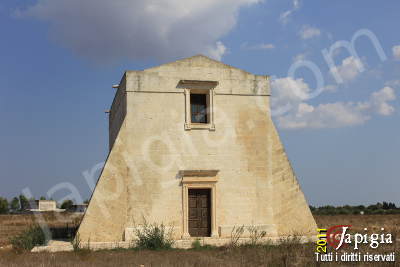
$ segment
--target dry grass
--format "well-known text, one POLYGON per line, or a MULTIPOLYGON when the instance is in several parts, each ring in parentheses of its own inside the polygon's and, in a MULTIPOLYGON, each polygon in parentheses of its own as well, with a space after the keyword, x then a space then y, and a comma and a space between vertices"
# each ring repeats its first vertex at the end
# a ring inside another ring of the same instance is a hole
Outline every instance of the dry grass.
MULTIPOLYGON (((219 248, 203 250, 180 250, 146 251, 125 250, 113 251, 97 251, 95 252, 87 251, 52 253, 31 253, 17 254, 12 251, 0 251, 0 265, 5 266, 113 266, 177 266, 181 267, 186 266, 288 266, 320 266, 314 259, 315 244, 287 244, 278 246, 264 246, 229 248, 219 248)), ((376 263, 368 266, 396 266, 392 263, 376 263)), ((333 263, 323 264, 329 266, 338 266, 338 264, 333 263)), ((354 264, 343 264, 339 266, 354 266, 354 264)), ((379 249, 379 253, 385 252, 385 249, 379 249)), ((361 263, 357 266, 365 266, 365 263, 361 263)), ((397 249, 397 254, 399 253, 399 249, 397 249)))
POLYGON ((90 266, 138 266, 142 265, 147 266, 268 266, 285 266, 285 264, 293 261, 298 262, 302 262, 309 266, 313 265, 312 255, 313 247, 298 245, 295 250, 287 250, 277 247, 244 247, 231 249, 221 248, 206 250, 178 250, 156 251, 136 251, 132 250, 116 251, 102 251, 92 252, 84 251, 72 253, 57 253, 53 254, 45 253, 39 253, 37 254, 29 253, 18 255, 11 252, 0 254, 0 265, 30 266, 33 263, 38 266, 73 266, 77 265, 90 266))
POLYGON ((0 247, 8 244, 10 238, 19 234, 30 227, 31 225, 36 223, 43 218, 43 219, 49 227, 56 228, 67 227, 65 226, 71 227, 77 224, 81 220, 81 215, 79 215, 68 213, 57 213, 49 212, 40 214, 40 218, 33 214, 13 215, 0 215, 0 247))
MULTIPOLYGON (((0 266, 142 266, 259 266, 319 266, 315 259, 315 244, 299 244, 288 242, 279 246, 247 246, 235 248, 223 248, 196 250, 180 250, 146 251, 125 250, 103 251, 92 252, 86 251, 55 253, 29 253, 17 254, 11 250, 0 250, 0 266)), ((360 230, 366 227, 377 232, 383 227, 389 231, 399 236, 400 224, 400 215, 338 215, 334 216, 315 216, 319 227, 327 228, 334 225, 343 224, 351 224, 353 229, 360 230)), ((394 245, 384 245, 375 250, 363 247, 362 252, 387 253, 395 251, 399 255, 400 246, 394 245)), ((400 266, 393 264, 376 263, 367 266, 400 266)), ((15 218, 15 223, 21 224, 23 220, 15 218)), ((339 265, 334 263, 329 264, 325 263, 322 265, 333 266, 339 265)), ((339 266, 353 266, 355 264, 347 264, 343 263, 339 266)), ((365 266, 365 261, 357 266, 365 266)), ((4 222, 0 216, 0 225, 4 222)), ((351 247, 347 251, 353 251, 351 247)))

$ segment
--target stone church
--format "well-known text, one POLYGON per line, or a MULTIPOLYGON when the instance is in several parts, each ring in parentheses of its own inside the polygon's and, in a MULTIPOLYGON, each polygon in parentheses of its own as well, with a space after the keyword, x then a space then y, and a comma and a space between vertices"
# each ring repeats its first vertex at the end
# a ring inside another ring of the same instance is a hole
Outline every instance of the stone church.
MULTIPOLYGON (((140 71, 126 71, 119 84, 114 86, 116 91, 109 115, 109 154, 94 191, 78 232, 81 240, 93 242, 114 242, 135 240, 136 230, 146 222, 163 224, 170 228, 177 242, 202 237, 208 240, 228 241, 235 226, 250 226, 267 233, 266 239, 291 235, 314 236, 317 227, 306 200, 293 171, 271 117, 269 105, 270 97, 269 77, 264 75, 255 75, 201 55, 198 55, 140 71)), ((243 238, 249 237, 249 231, 244 231, 243 238)))

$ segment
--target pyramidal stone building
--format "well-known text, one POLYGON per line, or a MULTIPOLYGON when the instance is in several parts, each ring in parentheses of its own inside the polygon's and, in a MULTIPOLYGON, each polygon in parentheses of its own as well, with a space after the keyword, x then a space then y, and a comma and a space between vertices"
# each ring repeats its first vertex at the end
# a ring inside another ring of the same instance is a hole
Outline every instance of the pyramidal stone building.
POLYGON ((109 114, 109 154, 94 191, 78 232, 81 241, 100 242, 130 242, 136 238, 137 231, 146 223, 163 223, 171 232, 177 243, 201 237, 214 244, 222 244, 230 239, 232 230, 240 226, 246 226, 242 238, 250 237, 249 227, 266 232, 266 239, 292 235, 314 236, 317 228, 305 198, 292 169, 271 117, 269 105, 270 91, 268 76, 255 75, 204 56, 199 55, 140 71, 127 71, 119 84, 109 114))

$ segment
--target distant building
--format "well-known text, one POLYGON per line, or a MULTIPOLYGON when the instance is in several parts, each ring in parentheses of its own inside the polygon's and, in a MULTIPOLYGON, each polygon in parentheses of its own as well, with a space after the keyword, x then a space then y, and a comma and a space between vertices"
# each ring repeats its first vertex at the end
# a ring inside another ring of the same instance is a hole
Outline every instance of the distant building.
POLYGON ((30 201, 29 202, 29 211, 40 211, 38 212, 47 211, 65 211, 57 208, 57 204, 56 201, 52 200, 32 200, 30 201))

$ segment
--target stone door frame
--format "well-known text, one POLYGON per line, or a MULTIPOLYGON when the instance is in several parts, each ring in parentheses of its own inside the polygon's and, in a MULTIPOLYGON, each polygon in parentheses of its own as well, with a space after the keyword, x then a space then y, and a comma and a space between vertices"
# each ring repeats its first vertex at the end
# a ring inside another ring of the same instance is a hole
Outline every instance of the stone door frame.
POLYGON ((180 172, 182 179, 182 200, 183 228, 182 239, 187 239, 191 238, 189 231, 189 193, 189 189, 210 189, 210 195, 211 221, 211 237, 219 237, 216 221, 216 216, 217 212, 216 207, 216 184, 218 180, 217 174, 219 170, 186 170, 180 172))

